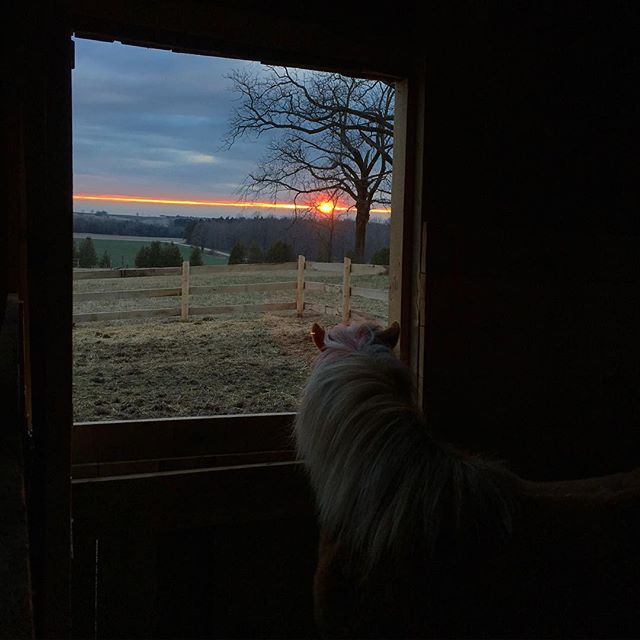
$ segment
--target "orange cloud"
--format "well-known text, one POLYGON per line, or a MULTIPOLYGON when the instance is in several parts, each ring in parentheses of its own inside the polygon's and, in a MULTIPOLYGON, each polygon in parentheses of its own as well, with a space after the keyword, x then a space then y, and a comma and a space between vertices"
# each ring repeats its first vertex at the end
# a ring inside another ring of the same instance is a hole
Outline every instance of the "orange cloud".
MULTIPOLYGON (((143 196, 136 196, 112 194, 74 194, 72 199, 80 201, 100 201, 130 203, 137 203, 173 205, 245 208, 259 208, 288 210, 305 209, 306 207, 289 203, 255 202, 218 200, 202 200, 159 198, 154 198, 143 196)), ((385 208, 374 208, 369 211, 372 213, 384 213, 389 214, 392 210, 385 208)), ((342 206, 336 206, 335 211, 348 211, 350 207, 342 206)))

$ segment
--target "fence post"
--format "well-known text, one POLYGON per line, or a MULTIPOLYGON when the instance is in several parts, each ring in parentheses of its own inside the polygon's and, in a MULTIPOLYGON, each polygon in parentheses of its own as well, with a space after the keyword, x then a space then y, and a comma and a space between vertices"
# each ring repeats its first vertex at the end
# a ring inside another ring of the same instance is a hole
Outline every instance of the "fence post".
POLYGON ((349 322, 350 316, 350 297, 351 289, 350 285, 351 265, 351 259, 345 256, 343 266, 343 282, 342 315, 342 322, 346 324, 349 322))
POLYGON ((304 309, 304 289, 305 285, 304 281, 305 261, 305 256, 299 254, 298 259, 297 284, 296 304, 297 316, 302 318, 304 309))
POLYGON ((188 321, 189 313, 189 294, 190 286, 189 281, 190 265, 189 261, 183 261, 182 266, 182 278, 181 301, 181 321, 188 321))

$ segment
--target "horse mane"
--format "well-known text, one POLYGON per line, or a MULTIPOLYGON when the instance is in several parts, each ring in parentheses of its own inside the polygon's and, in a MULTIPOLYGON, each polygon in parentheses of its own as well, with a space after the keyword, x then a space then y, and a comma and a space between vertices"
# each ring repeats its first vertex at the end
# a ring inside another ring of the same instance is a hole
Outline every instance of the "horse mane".
POLYGON ((331 538, 373 567, 385 558, 397 559, 420 548, 430 556, 439 548, 479 538, 503 539, 509 535, 512 521, 511 486, 514 477, 498 464, 476 457, 463 456, 431 436, 416 401, 413 381, 409 370, 388 347, 376 340, 379 328, 366 324, 337 325, 325 338, 325 348, 319 354, 303 393, 294 431, 298 455, 305 462, 316 497, 321 525, 331 538))

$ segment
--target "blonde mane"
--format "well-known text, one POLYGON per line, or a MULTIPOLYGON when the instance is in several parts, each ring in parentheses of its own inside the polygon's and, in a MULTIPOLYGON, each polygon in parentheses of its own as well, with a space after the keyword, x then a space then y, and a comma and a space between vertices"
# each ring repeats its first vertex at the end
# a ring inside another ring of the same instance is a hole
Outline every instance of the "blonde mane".
POLYGON ((472 520, 475 531, 487 520, 507 536, 511 521, 508 493, 503 486, 509 474, 497 465, 476 458, 464 458, 433 439, 427 430, 424 418, 415 401, 414 386, 409 370, 386 345, 377 340, 379 329, 371 325, 338 325, 327 335, 303 394, 294 432, 299 457, 305 461, 315 494, 321 524, 331 537, 373 565, 386 556, 397 557, 420 546, 430 554, 439 542, 444 528, 459 532, 472 520))

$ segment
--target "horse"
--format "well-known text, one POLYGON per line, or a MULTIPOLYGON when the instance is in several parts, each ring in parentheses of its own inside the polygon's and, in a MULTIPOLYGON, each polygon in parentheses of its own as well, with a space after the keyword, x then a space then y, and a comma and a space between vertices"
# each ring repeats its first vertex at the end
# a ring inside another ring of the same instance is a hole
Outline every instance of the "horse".
POLYGON ((396 322, 384 330, 374 324, 340 324, 328 332, 315 323, 310 332, 319 352, 303 392, 293 429, 298 457, 303 461, 315 496, 321 533, 317 567, 313 586, 315 618, 322 637, 508 638, 513 637, 640 637, 640 469, 605 477, 559 482, 532 482, 519 477, 499 461, 461 451, 433 437, 418 404, 410 371, 393 353, 401 330, 396 322))

